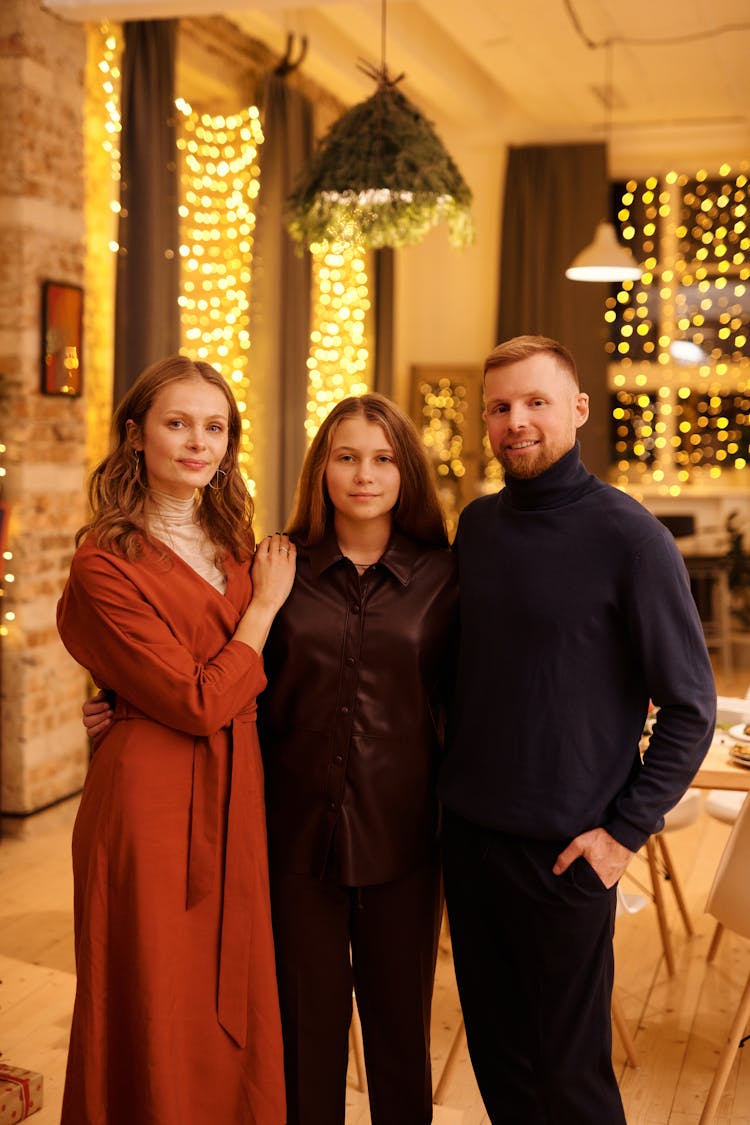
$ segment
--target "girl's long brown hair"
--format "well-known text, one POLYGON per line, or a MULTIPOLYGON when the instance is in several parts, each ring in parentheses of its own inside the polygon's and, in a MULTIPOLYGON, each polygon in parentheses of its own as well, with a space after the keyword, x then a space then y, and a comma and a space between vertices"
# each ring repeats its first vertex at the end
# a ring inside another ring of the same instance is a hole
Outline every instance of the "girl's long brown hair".
POLYGON ((219 475, 220 486, 203 488, 198 510, 198 522, 217 550, 217 563, 228 553, 240 561, 251 557, 253 545, 252 521, 253 505, 238 466, 241 422, 236 402, 224 378, 210 365, 178 354, 155 362, 141 373, 120 402, 113 417, 111 451, 93 472, 89 484, 89 498, 92 517, 76 534, 76 545, 89 533, 96 535, 97 546, 130 559, 140 555, 144 541, 153 544, 145 524, 144 507, 148 493, 147 475, 142 457, 137 457, 128 436, 126 423, 131 419, 141 436, 146 418, 157 394, 169 384, 199 378, 219 389, 225 397, 228 408, 228 447, 219 467, 226 476, 219 475))
POLYGON ((325 481, 325 471, 336 430, 343 419, 361 417, 382 427, 394 452, 396 465, 401 477, 399 498, 393 512, 394 526, 410 538, 429 546, 448 546, 448 538, 429 462, 418 432, 410 418, 387 397, 374 393, 343 399, 333 408, 321 425, 308 450, 301 472, 293 511, 287 530, 290 537, 305 545, 312 545, 323 539, 327 524, 333 519, 333 509, 325 481))

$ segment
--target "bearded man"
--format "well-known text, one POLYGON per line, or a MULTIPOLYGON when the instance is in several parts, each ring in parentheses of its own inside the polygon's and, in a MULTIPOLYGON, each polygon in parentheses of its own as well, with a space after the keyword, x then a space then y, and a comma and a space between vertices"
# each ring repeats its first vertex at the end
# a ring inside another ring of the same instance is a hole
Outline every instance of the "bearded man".
POLYGON ((459 568, 461 628, 455 713, 439 787, 445 811, 445 884, 455 964, 471 1059, 488 1114, 494 1125, 623 1125, 625 1118, 611 1062, 611 1002, 616 885, 632 856, 663 823, 664 814, 679 800, 702 761, 714 732, 716 699, 712 671, 685 567, 669 531, 635 500, 588 473, 581 461, 576 432, 588 418, 588 397, 581 389, 574 359, 564 345, 543 337, 520 336, 494 348, 484 366, 485 421, 492 450, 505 469, 505 486, 498 494, 477 499, 462 512, 456 540, 459 568), (650 699, 660 709, 644 758, 638 749, 650 699))

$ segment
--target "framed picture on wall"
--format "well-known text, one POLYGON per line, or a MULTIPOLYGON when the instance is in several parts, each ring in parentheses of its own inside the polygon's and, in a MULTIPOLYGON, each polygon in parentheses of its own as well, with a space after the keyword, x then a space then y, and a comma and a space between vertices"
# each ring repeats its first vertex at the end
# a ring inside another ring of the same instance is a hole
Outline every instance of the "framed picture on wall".
POLYGON ((434 364, 411 366, 411 395, 410 414, 420 432, 433 470, 450 537, 454 535, 459 514, 464 505, 488 489, 496 490, 500 482, 496 474, 494 486, 488 472, 489 462, 494 460, 484 437, 481 368, 477 365, 434 364))
POLYGON ((42 283, 42 356, 41 389, 44 394, 76 396, 81 394, 82 384, 83 289, 78 286, 49 280, 42 283))

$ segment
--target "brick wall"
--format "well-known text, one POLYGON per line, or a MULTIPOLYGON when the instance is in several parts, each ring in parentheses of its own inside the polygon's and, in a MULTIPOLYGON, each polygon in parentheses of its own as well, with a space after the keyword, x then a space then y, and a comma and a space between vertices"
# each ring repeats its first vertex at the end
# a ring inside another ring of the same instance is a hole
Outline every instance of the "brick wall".
POLYGON ((43 11, 38 0, 4 0, 0 6, 0 167, 0 372, 3 376, 0 406, 0 439, 7 447, 2 498, 12 506, 9 538, 15 582, 5 585, 4 607, 16 613, 2 644, 2 706, 0 732, 0 811, 23 815, 79 789, 82 783, 89 749, 80 727, 80 705, 85 693, 85 676, 62 649, 55 627, 55 606, 67 573, 76 528, 83 522, 86 445, 84 399, 40 394, 41 333, 40 328, 41 285, 45 278, 82 285, 84 273, 83 90, 86 46, 85 29, 43 11))

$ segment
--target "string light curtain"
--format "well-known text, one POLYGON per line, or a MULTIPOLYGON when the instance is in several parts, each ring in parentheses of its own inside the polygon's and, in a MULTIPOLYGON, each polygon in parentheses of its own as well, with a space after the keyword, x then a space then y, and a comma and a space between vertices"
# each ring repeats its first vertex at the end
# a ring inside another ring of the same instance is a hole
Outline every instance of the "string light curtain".
MULTIPOLYGON (((16 619, 15 611, 4 602, 5 594, 5 587, 12 585, 15 580, 13 561, 13 554, 6 546, 10 513, 10 505, 3 500, 6 469, 4 462, 7 451, 6 445, 0 441, 0 564, 2 568, 0 575, 0 637, 7 636, 16 619)), ((0 376, 0 392, 2 389, 2 376, 0 376)))
POLYGON ((612 424, 618 483, 654 485, 667 494, 679 495, 686 483, 720 478, 744 484, 744 475, 729 479, 727 471, 740 472, 750 464, 750 193, 747 169, 735 171, 725 164, 714 177, 704 169, 691 176, 672 171, 664 177, 626 183, 617 217, 624 230, 641 247, 646 271, 638 283, 624 283, 606 302, 605 318, 611 334, 606 348, 613 362, 614 401, 612 424))
POLYGON ((345 242, 325 242, 311 246, 313 265, 313 321, 308 362, 308 401, 305 425, 308 441, 312 440, 321 423, 336 403, 348 395, 361 395, 369 389, 370 351, 367 340, 367 320, 370 309, 369 287, 364 246, 345 242))
MULTIPOLYGON (((269 274, 280 264, 274 241, 280 238, 291 251, 290 239, 282 228, 281 212, 286 193, 283 187, 274 223, 266 213, 269 242, 259 230, 261 254, 256 258, 256 212, 260 211, 261 146, 265 144, 259 109, 252 106, 233 116, 200 114, 180 98, 175 107, 180 178, 178 259, 182 265, 178 301, 181 351, 216 364, 231 384, 243 418, 243 443, 239 458, 253 494, 259 466, 265 482, 258 506, 259 526, 277 526, 287 515, 292 487, 274 505, 260 502, 276 471, 278 447, 273 446, 274 467, 270 469, 262 455, 260 466, 255 435, 268 416, 268 384, 282 403, 289 389, 277 384, 264 366, 261 336, 257 353, 249 348, 258 331, 258 315, 267 306, 269 274)), ((316 245, 311 256, 301 259, 292 251, 292 267, 302 274, 301 350, 293 366, 302 375, 298 414, 292 424, 297 432, 287 442, 299 450, 288 481, 295 481, 304 447, 329 409, 343 396, 366 392, 371 382, 372 351, 368 341, 371 295, 365 250, 358 245, 316 245)), ((95 166, 101 227, 96 244, 116 253, 120 247, 104 216, 118 213, 121 126, 116 63, 121 47, 116 28, 101 28, 95 46, 99 142, 103 156, 95 166)), ((288 345, 289 278, 281 286, 279 313, 274 318, 274 329, 288 345)), ((276 153, 289 160, 290 131, 283 128, 276 139, 276 153)), ((302 149, 308 157, 313 142, 304 120, 298 132, 302 149)), ((264 181, 265 201, 273 195, 273 173, 264 181)), ((99 265, 97 276, 103 279, 107 269, 99 265)))
POLYGON ((183 98, 177 101, 180 126, 177 147, 182 156, 181 169, 180 234, 181 288, 179 299, 182 351, 190 356, 213 364, 230 383, 242 417, 242 444, 239 455, 241 469, 252 493, 256 492, 252 419, 254 402, 250 366, 249 297, 256 203, 259 191, 258 151, 264 139, 257 106, 250 106, 233 115, 198 114, 183 98))
POLYGON ((114 304, 121 168, 120 145, 121 124, 120 109, 121 60, 123 39, 121 26, 104 24, 88 26, 84 124, 85 166, 85 291, 97 297, 84 303, 84 335, 86 386, 85 394, 87 461, 90 470, 103 458, 108 449, 113 392, 114 304))

